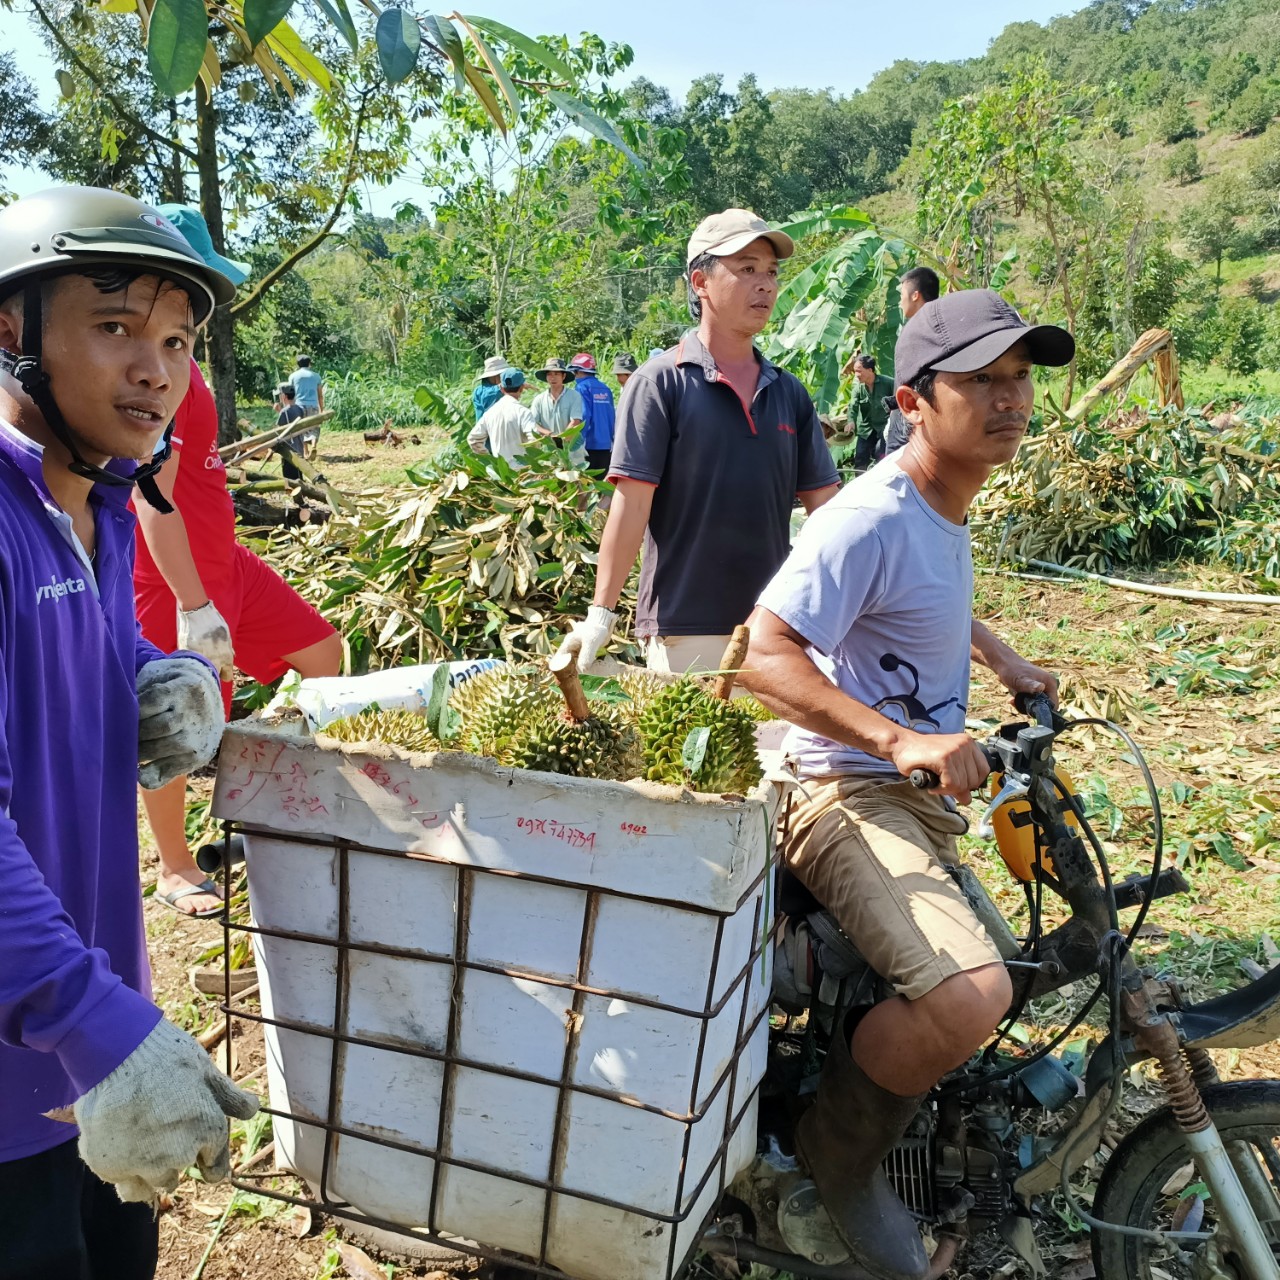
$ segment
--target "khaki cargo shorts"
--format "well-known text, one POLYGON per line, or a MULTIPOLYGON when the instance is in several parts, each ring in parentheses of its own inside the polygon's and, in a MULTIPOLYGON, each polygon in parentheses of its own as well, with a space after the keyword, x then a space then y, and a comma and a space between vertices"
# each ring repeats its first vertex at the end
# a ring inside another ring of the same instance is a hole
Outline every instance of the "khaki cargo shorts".
POLYGON ((842 776, 803 780, 784 809, 782 854, 787 866, 834 917, 872 967, 904 997, 917 1000, 948 977, 1002 962, 998 950, 943 864, 957 864, 956 837, 967 829, 966 819, 948 809, 941 798, 902 783, 842 776))

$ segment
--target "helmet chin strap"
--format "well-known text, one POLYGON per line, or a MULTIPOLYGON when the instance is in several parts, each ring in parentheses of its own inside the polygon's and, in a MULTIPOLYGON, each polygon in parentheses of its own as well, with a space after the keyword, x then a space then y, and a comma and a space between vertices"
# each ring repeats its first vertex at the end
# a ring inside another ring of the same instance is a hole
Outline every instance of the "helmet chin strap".
POLYGON ((50 430, 71 455, 72 461, 67 465, 73 474, 116 489, 136 486, 148 503, 162 514, 171 514, 174 508, 163 496, 154 477, 171 455, 172 421, 165 429, 160 450, 128 475, 121 475, 89 462, 83 456, 54 398, 48 373, 41 367, 42 345, 42 299, 39 279, 30 279, 24 287, 22 355, 13 363, 13 375, 41 413, 50 430))

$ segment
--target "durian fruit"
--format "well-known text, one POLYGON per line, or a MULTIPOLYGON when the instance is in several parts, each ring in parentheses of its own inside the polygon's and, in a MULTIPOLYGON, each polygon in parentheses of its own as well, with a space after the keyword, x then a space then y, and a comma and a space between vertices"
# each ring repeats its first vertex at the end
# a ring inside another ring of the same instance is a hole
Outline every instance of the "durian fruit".
POLYGON ((637 732, 618 708, 601 704, 586 720, 578 721, 564 709, 547 714, 534 723, 527 734, 511 747, 510 763, 521 768, 591 778, 621 780, 638 772, 637 732))
POLYGON ((776 715, 751 695, 745 693, 735 698, 735 706, 747 715, 756 723, 766 723, 777 719, 776 715))
POLYGON ((505 764, 513 763, 512 753, 528 736, 536 725, 563 705, 556 686, 543 675, 505 666, 463 683, 449 704, 461 717, 460 748, 473 754, 492 757, 505 764))
POLYGON ((755 747, 755 721, 734 702, 711 697, 694 679, 686 678, 662 691, 649 702, 640 718, 646 776, 651 781, 688 785, 703 792, 745 794, 764 776, 755 747), (686 772, 683 757, 685 743, 691 732, 704 727, 711 731, 698 775, 690 777, 686 772))
POLYGON ((408 710, 389 710, 371 709, 334 721, 320 731, 324 734, 340 741, 353 743, 378 742, 397 746, 413 751, 425 752, 442 750, 442 746, 431 732, 424 715, 408 710))
POLYGON ((613 677, 630 701, 618 705, 630 721, 637 724, 651 701, 668 686, 668 682, 660 679, 644 668, 627 667, 613 677))

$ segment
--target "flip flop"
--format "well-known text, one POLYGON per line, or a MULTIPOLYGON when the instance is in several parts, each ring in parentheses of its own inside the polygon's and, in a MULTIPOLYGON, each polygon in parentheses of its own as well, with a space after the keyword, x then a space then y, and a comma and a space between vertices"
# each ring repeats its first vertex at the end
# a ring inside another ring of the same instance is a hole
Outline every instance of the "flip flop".
POLYGON ((186 897, 202 894, 217 896, 217 887, 211 879, 207 878, 198 885, 190 885, 168 894, 160 893, 157 889, 152 898, 188 918, 197 919, 211 918, 222 914, 224 904, 220 901, 218 906, 194 912, 185 911, 177 906, 178 901, 186 897))

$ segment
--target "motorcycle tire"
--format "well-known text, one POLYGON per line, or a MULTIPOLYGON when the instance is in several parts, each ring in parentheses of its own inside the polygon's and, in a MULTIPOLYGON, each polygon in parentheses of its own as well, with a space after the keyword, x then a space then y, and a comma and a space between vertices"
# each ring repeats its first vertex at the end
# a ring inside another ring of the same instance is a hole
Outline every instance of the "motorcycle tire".
MULTIPOLYGON (((1144 1119, 1115 1150, 1106 1165, 1093 1205, 1092 1214, 1101 1221, 1142 1228, 1170 1228, 1169 1211, 1171 1197, 1162 1195, 1162 1189, 1179 1169, 1192 1161, 1181 1132, 1169 1108, 1165 1106, 1144 1119)), ((1251 1142, 1255 1149, 1270 1147, 1268 1163, 1271 1187, 1280 1201, 1280 1080, 1231 1082, 1204 1090, 1204 1101, 1223 1140, 1251 1142)), ((1189 1280, 1192 1271, 1151 1242, 1096 1228, 1090 1233, 1095 1273, 1106 1280, 1151 1280, 1154 1267, 1177 1280, 1189 1280)), ((1206 1211, 1206 1223, 1212 1224, 1211 1202, 1206 1211)))

